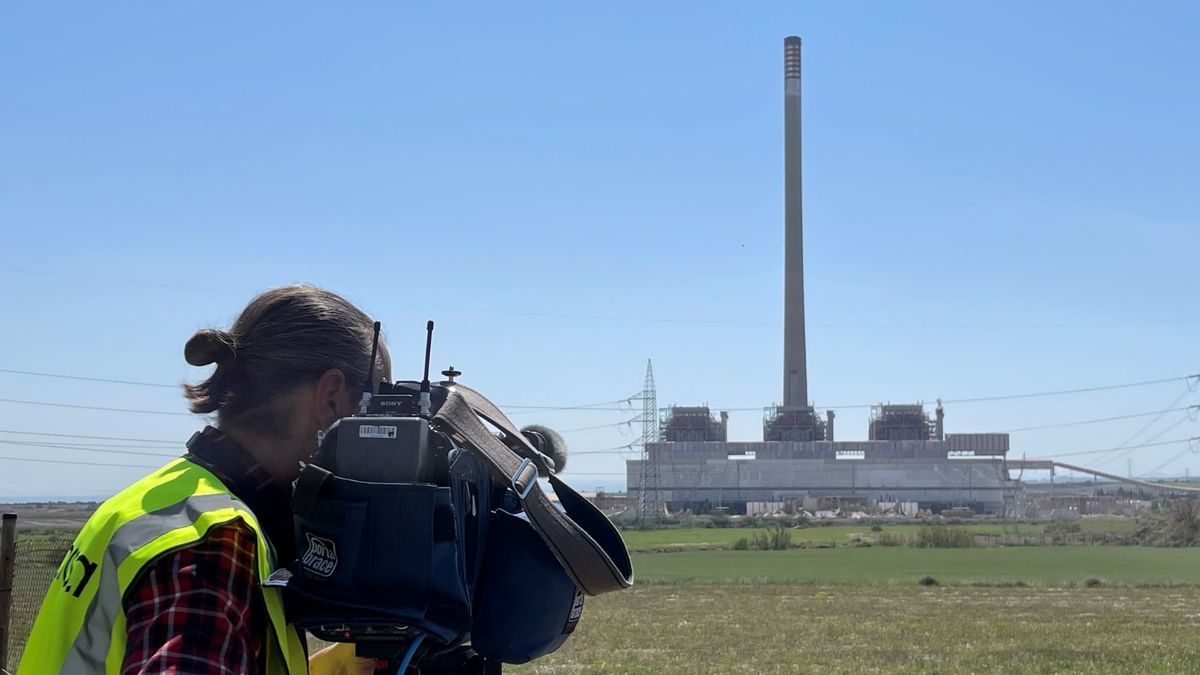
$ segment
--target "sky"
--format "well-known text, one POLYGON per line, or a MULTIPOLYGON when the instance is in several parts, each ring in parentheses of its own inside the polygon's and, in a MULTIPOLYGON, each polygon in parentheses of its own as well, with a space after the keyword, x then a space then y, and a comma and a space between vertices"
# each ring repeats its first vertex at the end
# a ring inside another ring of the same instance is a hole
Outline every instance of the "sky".
MULTIPOLYGON (((513 412, 513 420, 563 428, 576 454, 565 476, 581 489, 624 487, 624 454, 599 452, 636 442, 640 397, 647 360, 653 363, 658 402, 731 408, 731 438, 761 439, 762 408, 780 401, 782 384, 782 40, 803 37, 804 186, 809 389, 817 408, 1067 390, 1175 378, 1158 384, 1017 400, 946 404, 947 432, 999 431, 1150 413, 1154 415, 1013 433, 1012 456, 1044 457, 1121 446, 1134 449, 1072 457, 1075 462, 1140 475, 1200 473, 1197 421, 1176 408, 1200 403, 1181 377, 1199 372, 1200 90, 1200 7, 1192 3, 1087 2, 731 3, 126 3, 91 6, 8 2, 0 12, 0 369, 166 384, 141 386, 0 373, 0 499, 110 495, 172 454, 205 421, 188 415, 176 384, 206 376, 181 358, 184 341, 200 326, 226 327, 255 293, 279 284, 308 281, 342 293, 384 323, 397 377, 419 377, 424 320, 437 321, 433 360, 513 412), (40 436, 33 432, 151 439, 155 444, 40 436), (14 401, 159 411, 153 414, 34 405, 14 401), (86 450, 20 444, 89 443, 86 450), (592 410, 525 410, 592 404, 592 410)), ((865 439, 868 408, 838 410, 838 439, 865 439)))

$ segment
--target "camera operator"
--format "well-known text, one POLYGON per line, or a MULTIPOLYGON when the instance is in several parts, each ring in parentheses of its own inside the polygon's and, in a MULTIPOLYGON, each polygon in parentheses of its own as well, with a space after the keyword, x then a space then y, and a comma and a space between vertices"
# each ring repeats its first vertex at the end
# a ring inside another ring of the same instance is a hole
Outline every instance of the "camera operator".
MULTIPOLYGON (((272 289, 253 299, 228 331, 201 329, 187 342, 184 357, 193 366, 217 365, 207 381, 183 387, 192 413, 215 413, 216 423, 192 436, 187 454, 140 480, 102 504, 81 531, 53 581, 30 636, 18 674, 247 673, 337 675, 373 672, 374 661, 354 657, 352 645, 340 644, 307 657, 303 634, 285 620, 280 590, 261 586, 271 571, 294 560, 290 484, 316 448, 318 432, 355 410, 371 352, 373 322, 366 314, 335 293, 311 286, 297 285, 272 289)), ((390 361, 381 344, 374 380, 390 379, 390 361)))

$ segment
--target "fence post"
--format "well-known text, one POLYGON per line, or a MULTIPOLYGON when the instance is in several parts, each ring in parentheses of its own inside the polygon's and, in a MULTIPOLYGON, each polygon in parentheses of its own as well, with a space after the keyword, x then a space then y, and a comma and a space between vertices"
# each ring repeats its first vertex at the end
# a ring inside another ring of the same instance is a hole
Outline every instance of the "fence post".
POLYGON ((7 670, 8 651, 10 636, 10 627, 15 557, 16 529, 17 514, 3 513, 0 522, 0 577, 0 671, 7 670))

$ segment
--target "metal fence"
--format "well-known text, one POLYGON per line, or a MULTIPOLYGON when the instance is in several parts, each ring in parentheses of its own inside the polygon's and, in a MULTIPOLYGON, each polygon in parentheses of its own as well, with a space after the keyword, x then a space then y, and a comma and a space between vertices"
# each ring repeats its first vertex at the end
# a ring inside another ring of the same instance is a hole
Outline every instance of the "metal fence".
POLYGON ((7 664, 0 664, 0 668, 6 667, 13 672, 20 660, 25 642, 31 629, 42 600, 57 570, 73 541, 73 535, 64 533, 22 533, 16 535, 15 558, 12 589, 12 599, 9 620, 9 638, 7 664))

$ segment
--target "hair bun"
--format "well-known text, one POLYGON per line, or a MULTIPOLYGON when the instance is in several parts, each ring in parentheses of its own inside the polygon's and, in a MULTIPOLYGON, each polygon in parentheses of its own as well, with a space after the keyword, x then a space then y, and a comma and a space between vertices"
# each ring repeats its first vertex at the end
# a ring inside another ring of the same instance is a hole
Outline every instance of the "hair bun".
POLYGON ((236 355, 232 336, 225 331, 213 329, 200 329, 187 341, 184 351, 185 360, 192 366, 205 366, 215 363, 219 364, 232 358, 236 355))

